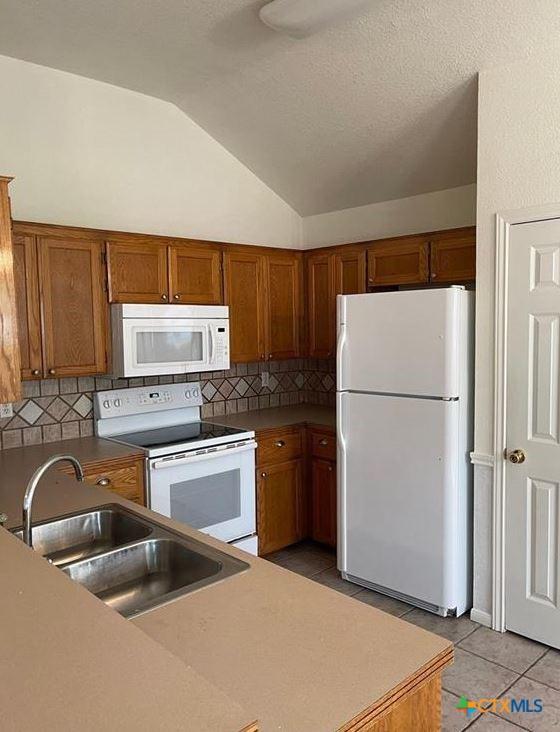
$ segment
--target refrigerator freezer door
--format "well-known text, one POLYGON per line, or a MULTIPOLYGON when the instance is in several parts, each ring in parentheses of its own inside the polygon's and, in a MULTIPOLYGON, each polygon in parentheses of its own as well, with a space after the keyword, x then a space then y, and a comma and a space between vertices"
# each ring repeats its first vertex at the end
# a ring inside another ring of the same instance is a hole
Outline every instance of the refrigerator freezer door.
POLYGON ((461 519, 458 498, 458 403, 424 399, 348 393, 338 393, 339 465, 339 570, 355 577, 443 608, 456 608, 458 601, 458 584, 464 579, 457 570, 459 547, 457 535, 461 519))
POLYGON ((467 303, 472 294, 458 288, 438 289, 342 296, 338 298, 338 341, 337 358, 338 390, 444 397, 458 397, 460 389, 460 370, 465 339, 465 321, 468 311, 467 303))

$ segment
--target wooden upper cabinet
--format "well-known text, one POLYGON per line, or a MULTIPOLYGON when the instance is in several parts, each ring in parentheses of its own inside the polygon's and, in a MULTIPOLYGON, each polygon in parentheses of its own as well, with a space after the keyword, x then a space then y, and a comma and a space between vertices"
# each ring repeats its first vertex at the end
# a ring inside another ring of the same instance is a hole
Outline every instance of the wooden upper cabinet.
POLYGON ((476 276, 476 239, 475 230, 464 232, 452 232, 435 235, 431 243, 430 280, 436 283, 460 283, 474 280, 476 276))
POLYGON ((107 242, 107 257, 109 292, 109 298, 110 302, 133 303, 164 303, 169 301, 167 250, 167 243, 148 240, 131 243, 111 241, 107 242))
POLYGON ((357 294, 366 292, 366 254, 364 250, 358 250, 354 251, 342 252, 334 254, 335 295, 357 294))
POLYGON ((221 250, 204 244, 201 242, 196 245, 177 243, 169 246, 169 293, 172 302, 188 304, 221 304, 223 300, 222 291, 221 250))
POLYGON ((106 372, 106 309, 103 285, 102 253, 103 245, 100 241, 81 239, 50 237, 38 237, 37 242, 39 257, 39 277, 43 314, 43 359, 46 375, 52 377, 101 373, 106 372))
POLYGON ((373 244, 368 250, 368 283, 369 287, 409 284, 420 284, 429 282, 429 241, 422 237, 408 237, 401 240, 388 240, 373 244))
POLYGON ((12 240, 12 229, 9 193, 8 188, 11 178, 4 176, 0 176, 0 303, 1 325, 0 354, 0 403, 9 403, 20 399, 21 393, 20 357, 18 340, 17 323, 18 318, 16 304, 12 240))
POLYGON ((285 359, 294 358, 299 355, 301 303, 301 270, 301 257, 296 254, 271 254, 266 257, 266 275, 265 286, 268 312, 267 323, 266 350, 268 359, 285 359))
POLYGON ((224 287, 225 303, 229 306, 230 328, 230 350, 232 362, 249 362, 265 359, 265 309, 263 305, 265 258, 260 254, 234 250, 224 252, 224 287))
POLYGON ((308 333, 309 343, 309 356, 320 358, 333 356, 335 338, 334 329, 333 276, 332 257, 328 254, 309 255, 307 262, 308 286, 308 309, 307 313, 309 321, 308 333))
POLYGON ((21 375, 23 379, 37 379, 42 377, 43 371, 41 344, 41 332, 38 269, 35 236, 13 233, 13 242, 14 275, 21 368, 21 375))

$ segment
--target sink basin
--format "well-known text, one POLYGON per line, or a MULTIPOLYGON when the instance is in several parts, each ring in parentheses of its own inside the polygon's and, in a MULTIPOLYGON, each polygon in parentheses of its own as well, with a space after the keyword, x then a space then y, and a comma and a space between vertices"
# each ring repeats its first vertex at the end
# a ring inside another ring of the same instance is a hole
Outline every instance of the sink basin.
POLYGON ((64 567, 64 572, 110 606, 126 617, 132 616, 206 584, 224 572, 224 566, 222 562, 174 540, 166 538, 155 538, 125 547, 64 567))
MULTIPOLYGON (((33 525, 33 547, 75 581, 122 615, 128 618, 155 608, 188 593, 216 582, 248 569, 248 564, 198 540, 173 531, 144 515, 140 515, 117 504, 108 504, 92 510, 33 525)), ((12 532, 22 539, 22 529, 12 532)))
MULTIPOLYGON (((33 547, 38 553, 46 557, 55 565, 63 565, 105 552, 110 549, 146 538, 151 534, 152 530, 150 526, 119 507, 112 505, 87 512, 33 525, 32 533, 33 547)), ((23 533, 21 529, 13 532, 17 536, 22 539, 23 533)))

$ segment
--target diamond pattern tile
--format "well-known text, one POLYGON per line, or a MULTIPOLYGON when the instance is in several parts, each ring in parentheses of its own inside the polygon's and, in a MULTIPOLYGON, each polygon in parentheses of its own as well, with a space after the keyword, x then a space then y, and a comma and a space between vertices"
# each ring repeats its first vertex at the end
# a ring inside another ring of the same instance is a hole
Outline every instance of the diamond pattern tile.
POLYGON ((81 437, 93 434, 92 391, 116 388, 123 389, 148 383, 153 384, 181 383, 200 380, 205 403, 211 403, 214 416, 253 409, 300 403, 304 401, 320 404, 333 404, 335 384, 335 369, 333 360, 303 359, 292 359, 265 363, 233 364, 230 370, 210 373, 155 377, 147 379, 112 379, 108 377, 85 377, 23 382, 23 399, 14 404, 15 417, 0 420, 1 445, 5 449, 23 444, 32 444, 76 436, 78 425, 81 437), (263 390, 260 373, 266 370, 270 373, 269 387, 263 390))
POLYGON ((30 399, 22 409, 19 414, 29 425, 33 425, 41 415, 43 411, 40 406, 30 399))

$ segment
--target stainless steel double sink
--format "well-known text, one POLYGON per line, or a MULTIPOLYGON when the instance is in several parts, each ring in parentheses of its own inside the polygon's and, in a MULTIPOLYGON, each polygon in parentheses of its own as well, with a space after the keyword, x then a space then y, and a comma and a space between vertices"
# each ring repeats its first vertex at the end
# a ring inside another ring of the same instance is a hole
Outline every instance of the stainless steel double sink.
MULTIPOLYGON (((69 576, 122 615, 129 618, 160 606, 179 597, 248 569, 248 564, 195 539, 177 533, 118 504, 109 504, 86 512, 73 514, 33 525, 33 548, 69 576)), ((22 539, 22 529, 13 532, 22 539)))

